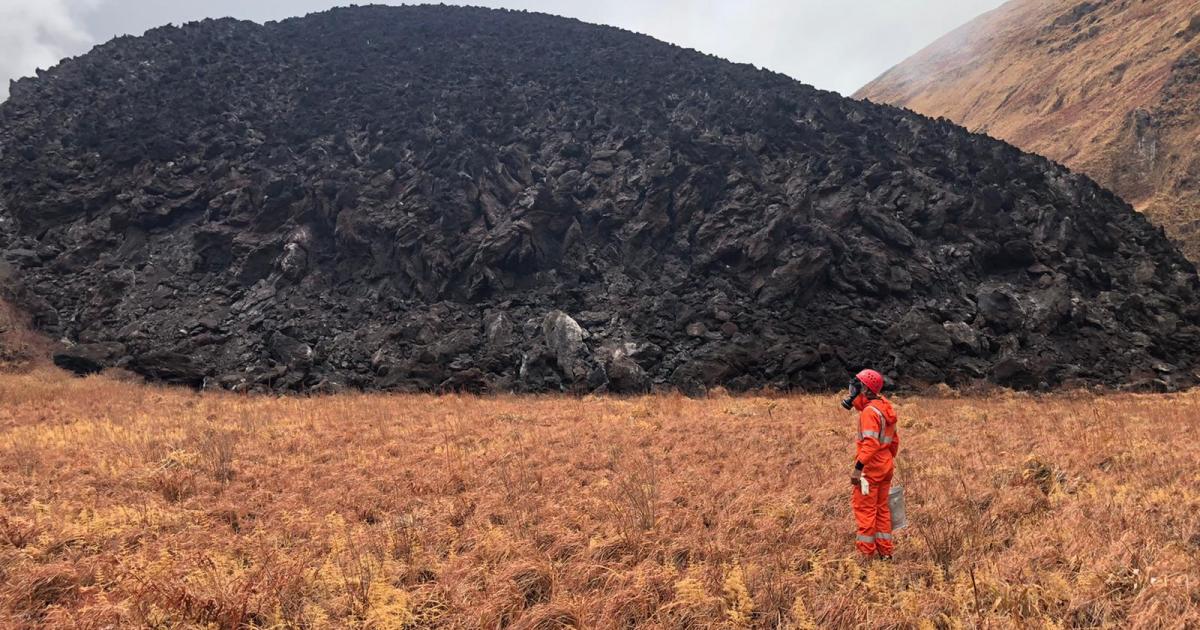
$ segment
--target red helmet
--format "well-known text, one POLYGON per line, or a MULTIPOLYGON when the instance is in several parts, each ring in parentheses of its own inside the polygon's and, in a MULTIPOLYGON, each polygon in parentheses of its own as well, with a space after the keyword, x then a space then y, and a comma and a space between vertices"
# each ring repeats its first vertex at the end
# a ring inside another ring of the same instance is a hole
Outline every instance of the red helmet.
POLYGON ((872 369, 865 369, 857 374, 856 378, 865 386, 876 395, 880 394, 884 386, 884 378, 880 373, 872 369))

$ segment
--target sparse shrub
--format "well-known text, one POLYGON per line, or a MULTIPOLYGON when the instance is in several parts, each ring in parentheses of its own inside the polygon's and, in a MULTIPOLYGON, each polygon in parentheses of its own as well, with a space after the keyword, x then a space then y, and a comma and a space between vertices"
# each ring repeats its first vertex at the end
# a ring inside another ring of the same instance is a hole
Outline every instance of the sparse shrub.
POLYGON ((798 630, 817 630, 818 626, 813 619, 811 614, 802 596, 797 595, 794 600, 790 610, 790 616, 791 628, 798 630))
POLYGON ((1021 466, 1020 477, 1022 482, 1034 485, 1045 495, 1050 495, 1053 491, 1062 487, 1067 481, 1066 474, 1032 456, 1028 456, 1021 466))
POLYGON ((196 494, 198 489, 195 468, 199 461, 199 455, 193 451, 177 450, 171 452, 150 474, 150 484, 166 500, 171 503, 182 501, 196 494))
POLYGON ((366 621, 369 627, 382 629, 389 628, 403 628, 414 620, 414 616, 410 608, 409 596, 406 592, 398 588, 383 576, 379 576, 372 582, 368 593, 369 599, 367 606, 366 621))
POLYGON ((195 475, 192 471, 181 469, 172 469, 156 472, 152 478, 152 485, 166 501, 173 503, 183 501, 197 494, 197 485, 195 475))
POLYGON ((214 428, 205 428, 196 439, 197 448, 213 478, 222 483, 227 483, 232 480, 235 472, 233 464, 239 439, 239 433, 233 430, 214 428))
POLYGON ((6 460, 7 466, 24 476, 31 476, 40 469, 42 461, 42 452, 34 440, 27 437, 10 440, 0 454, 0 458, 6 460))
POLYGON ((553 592, 553 581, 549 572, 545 567, 537 565, 526 565, 515 569, 509 579, 523 599, 526 608, 542 603, 549 602, 553 592))
POLYGON ((25 573, 12 580, 6 587, 10 598, 6 606, 31 622, 42 618, 50 606, 69 606, 79 595, 81 586, 80 577, 73 566, 65 561, 41 565, 34 565, 25 573))
POLYGON ((0 514, 0 542, 16 549, 23 549, 38 538, 44 528, 37 523, 20 517, 7 517, 0 514))
POLYGON ((554 593, 554 580, 548 567, 540 563, 530 562, 518 562, 502 572, 491 591, 490 603, 483 608, 481 618, 482 625, 490 627, 508 627, 524 618, 529 610, 540 605, 549 603, 554 593))
POLYGON ((563 630, 583 627, 579 617, 574 610, 549 604, 536 607, 525 614, 512 626, 512 630, 563 630))
POLYGON ((754 602, 746 586, 742 569, 736 566, 728 571, 722 585, 722 589, 724 598, 725 614, 731 624, 736 627, 745 627, 750 624, 754 606, 754 602))
POLYGON ((636 540, 644 531, 652 529, 657 521, 659 494, 659 483, 658 472, 654 463, 649 457, 624 457, 620 451, 615 451, 612 459, 619 462, 613 485, 616 496, 615 501, 625 532, 632 539, 636 540))

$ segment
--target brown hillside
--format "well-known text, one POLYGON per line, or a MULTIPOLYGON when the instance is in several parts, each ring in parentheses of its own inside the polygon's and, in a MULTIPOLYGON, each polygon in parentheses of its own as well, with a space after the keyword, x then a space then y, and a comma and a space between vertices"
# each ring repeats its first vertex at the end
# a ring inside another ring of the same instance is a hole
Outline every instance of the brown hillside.
POLYGON ((1200 134, 1200 5, 1194 0, 1013 0, 944 37, 859 90, 856 97, 903 106, 930 116, 942 116, 1064 163, 1106 185, 1165 227, 1193 261, 1200 259, 1200 158, 1196 149, 1200 134))

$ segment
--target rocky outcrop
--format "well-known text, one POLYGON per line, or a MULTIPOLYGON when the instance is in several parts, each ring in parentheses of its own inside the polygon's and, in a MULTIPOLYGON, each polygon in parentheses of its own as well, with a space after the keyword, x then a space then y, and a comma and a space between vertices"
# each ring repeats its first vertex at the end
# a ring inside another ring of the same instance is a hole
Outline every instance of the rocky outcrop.
POLYGON ((0 110, 0 246, 11 269, 7 289, 42 331, 74 344, 58 362, 83 373, 114 364, 164 382, 236 389, 328 391, 351 387, 420 391, 610 391, 840 388, 854 368, 876 364, 901 386, 988 380, 1030 389, 1079 384, 1175 388, 1193 384, 1199 338, 1196 272, 1156 229, 1113 195, 1062 167, 949 123, 812 89, 776 74, 730 63, 622 31, 537 14, 424 6, 350 8, 264 25, 220 19, 116 40, 15 86, 0 110))
POLYGON ((116 342, 77 344, 53 354, 53 362, 58 366, 81 375, 98 373, 108 367, 115 366, 118 361, 126 355, 126 349, 124 345, 116 342))

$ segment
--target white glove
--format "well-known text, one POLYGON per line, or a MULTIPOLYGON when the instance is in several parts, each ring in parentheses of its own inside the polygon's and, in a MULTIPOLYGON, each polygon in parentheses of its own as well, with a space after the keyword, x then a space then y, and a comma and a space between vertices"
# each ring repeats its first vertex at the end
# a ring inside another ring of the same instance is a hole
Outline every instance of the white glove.
POLYGON ((868 495, 870 491, 868 481, 864 475, 859 481, 860 489, 863 495, 868 495))

